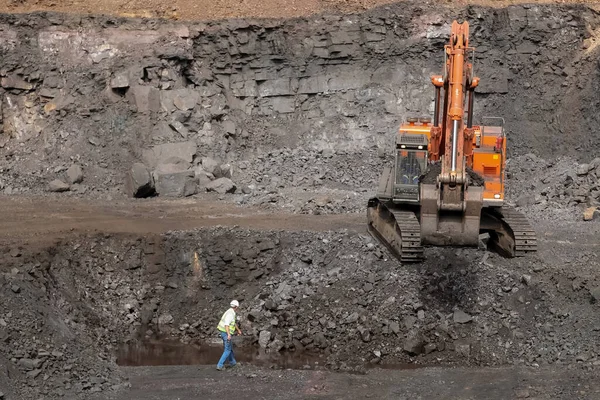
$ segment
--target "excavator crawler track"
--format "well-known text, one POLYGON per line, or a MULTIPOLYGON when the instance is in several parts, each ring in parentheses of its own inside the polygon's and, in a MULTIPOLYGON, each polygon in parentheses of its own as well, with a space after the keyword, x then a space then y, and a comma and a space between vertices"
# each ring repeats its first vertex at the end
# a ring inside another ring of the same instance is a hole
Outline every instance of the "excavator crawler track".
POLYGON ((391 253, 403 263, 411 263, 423 261, 424 257, 423 248, 421 244, 420 227, 419 221, 414 212, 394 209, 381 202, 377 199, 370 199, 368 206, 368 224, 369 232, 377 239, 386 246, 391 253))
POLYGON ((508 205, 494 211, 496 219, 500 221, 500 228, 496 230, 495 238, 493 244, 497 251, 506 257, 521 257, 537 251, 537 242, 536 233, 524 215, 508 205))
POLYGON ((528 253, 532 253, 537 251, 537 242, 536 233, 524 215, 511 207, 505 206, 501 210, 503 221, 511 228, 514 239, 514 256, 519 257, 524 256, 528 253))

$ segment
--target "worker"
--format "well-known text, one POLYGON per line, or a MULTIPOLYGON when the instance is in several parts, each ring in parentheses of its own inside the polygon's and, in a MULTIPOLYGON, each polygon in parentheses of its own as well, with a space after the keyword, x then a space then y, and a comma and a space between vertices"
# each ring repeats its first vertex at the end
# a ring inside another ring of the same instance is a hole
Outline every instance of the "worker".
POLYGON ((229 361, 230 366, 234 367, 237 363, 235 359, 233 350, 232 335, 236 334, 241 335, 242 333, 236 322, 236 311, 239 307, 239 302, 236 300, 232 300, 230 304, 230 308, 223 314, 217 328, 223 341, 224 347, 224 351, 217 365, 217 370, 221 371, 223 369, 225 361, 229 361))

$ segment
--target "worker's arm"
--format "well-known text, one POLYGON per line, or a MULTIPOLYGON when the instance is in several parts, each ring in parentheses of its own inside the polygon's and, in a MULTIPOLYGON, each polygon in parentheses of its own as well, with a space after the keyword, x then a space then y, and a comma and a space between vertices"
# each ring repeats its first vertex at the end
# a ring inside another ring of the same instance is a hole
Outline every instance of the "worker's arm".
POLYGON ((225 328, 227 335, 227 339, 230 340, 231 340, 231 336, 230 329, 229 325, 226 325, 225 328))
POLYGON ((235 324, 235 328, 238 333, 238 335, 242 335, 242 332, 237 323, 235 324))

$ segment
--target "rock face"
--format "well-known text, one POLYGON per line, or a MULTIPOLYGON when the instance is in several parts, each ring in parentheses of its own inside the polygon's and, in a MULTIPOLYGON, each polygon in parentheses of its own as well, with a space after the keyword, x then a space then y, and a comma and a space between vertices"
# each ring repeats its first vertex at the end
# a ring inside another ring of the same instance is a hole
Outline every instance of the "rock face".
MULTIPOLYGON (((6 95, 2 107, 4 134, 0 148, 9 158, 0 158, 0 167, 13 170, 12 188, 43 192, 36 175, 49 182, 56 166, 77 163, 85 167, 85 183, 91 192, 123 192, 119 176, 135 162, 143 162, 151 171, 174 156, 197 165, 201 156, 218 160, 216 167, 248 161, 247 168, 232 177, 227 169, 220 173, 203 164, 207 172, 234 180, 241 186, 274 186, 266 192, 288 185, 312 188, 334 183, 367 190, 376 184, 383 162, 379 154, 388 150, 399 121, 408 116, 430 114, 429 71, 437 70, 449 27, 436 21, 452 20, 452 13, 415 4, 394 4, 347 17, 329 16, 293 20, 214 22, 208 31, 201 23, 158 22, 150 32, 144 22, 85 17, 79 30, 67 16, 59 36, 53 22, 30 16, 6 25, 2 39, 6 45, 1 83, 6 95), (40 38, 26 51, 20 39, 28 34, 40 38), (33 166, 19 161, 32 154, 46 154, 33 166), (299 154, 284 154, 299 149, 307 151, 306 159, 299 154), (226 46, 221 40, 224 36, 231 38, 226 46), (70 43, 87 43, 78 48, 70 43), (421 19, 415 24, 413 14, 421 19), (40 107, 30 106, 39 100, 40 107)), ((577 145, 599 146, 600 140, 594 132, 600 121, 593 105, 597 95, 586 79, 591 80, 596 67, 589 59, 568 67, 561 60, 577 58, 589 29, 595 29, 594 11, 542 5, 534 10, 517 5, 506 10, 513 24, 499 35, 495 29, 495 13, 488 9, 478 10, 478 34, 472 41, 481 56, 478 70, 481 74, 479 107, 493 106, 496 114, 505 118, 507 126, 520 124, 521 128, 511 136, 511 157, 534 151, 549 158, 567 154, 582 157, 577 145), (531 116, 545 111, 557 116, 541 137, 538 117, 523 122, 523 113, 514 113, 516 108, 531 116), (555 100, 565 93, 562 84, 584 88, 564 102, 555 100), (539 22, 549 16, 556 18, 551 28, 539 22), (542 69, 548 73, 544 80, 535 74, 542 69), (491 99, 498 94, 504 96, 500 102, 491 99), (512 88, 507 82, 525 82, 512 88), (503 50, 510 40, 512 52, 503 50)), ((597 169, 591 159, 585 161, 573 177, 588 178, 597 169)), ((274 195, 264 203, 274 203, 274 195)))
POLYGON ((142 198, 147 197, 155 193, 153 180, 151 175, 146 166, 140 163, 135 163, 126 175, 126 182, 125 186, 128 195, 134 197, 142 198))

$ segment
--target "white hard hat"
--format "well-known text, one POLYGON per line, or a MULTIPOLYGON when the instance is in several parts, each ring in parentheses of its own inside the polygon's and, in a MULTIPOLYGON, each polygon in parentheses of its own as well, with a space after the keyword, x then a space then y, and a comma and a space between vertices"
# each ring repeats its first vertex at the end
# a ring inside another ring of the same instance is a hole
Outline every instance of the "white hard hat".
POLYGON ((232 300, 230 304, 231 307, 239 307, 239 302, 236 300, 232 300))

